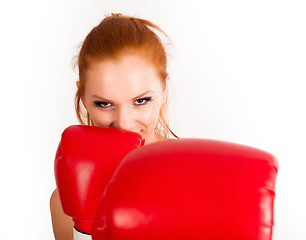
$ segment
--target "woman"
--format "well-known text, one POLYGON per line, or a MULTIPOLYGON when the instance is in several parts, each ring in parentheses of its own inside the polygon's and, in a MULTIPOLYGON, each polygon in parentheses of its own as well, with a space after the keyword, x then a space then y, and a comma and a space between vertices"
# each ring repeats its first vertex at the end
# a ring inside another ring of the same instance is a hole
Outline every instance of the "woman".
MULTIPOLYGON (((125 129, 139 133, 145 138, 145 144, 148 144, 169 139, 170 135, 177 137, 169 128, 166 116, 168 104, 168 87, 169 75, 167 71, 167 59, 165 50, 158 36, 147 27, 151 27, 167 35, 158 27, 149 21, 118 14, 113 14, 107 17, 89 33, 82 45, 78 58, 79 80, 77 84, 78 89, 76 93, 75 102, 76 113, 80 123, 95 126, 125 129)), ((50 200, 50 204, 53 228, 55 239, 73 239, 73 223, 72 218, 64 214, 59 198, 57 189, 55 189, 50 200)))

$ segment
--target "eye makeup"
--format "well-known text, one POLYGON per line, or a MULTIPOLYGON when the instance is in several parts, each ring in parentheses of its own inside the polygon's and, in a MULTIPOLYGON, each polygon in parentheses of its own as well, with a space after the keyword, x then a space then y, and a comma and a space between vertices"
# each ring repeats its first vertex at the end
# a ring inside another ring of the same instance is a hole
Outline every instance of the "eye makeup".
POLYGON ((112 106, 110 102, 103 101, 99 100, 95 100, 94 102, 93 100, 93 106, 95 107, 104 108, 102 109, 107 108, 111 108, 112 106))
POLYGON ((142 98, 135 100, 137 106, 142 106, 147 104, 148 102, 153 101, 152 98, 153 97, 146 97, 142 98))
MULTIPOLYGON (((104 109, 114 108, 113 107, 115 106, 111 103, 106 101, 97 100, 93 101, 93 107, 98 107, 104 109)), ((153 97, 149 96, 150 97, 145 97, 135 100, 133 105, 138 107, 142 107, 146 105, 150 102, 153 101, 153 97)))

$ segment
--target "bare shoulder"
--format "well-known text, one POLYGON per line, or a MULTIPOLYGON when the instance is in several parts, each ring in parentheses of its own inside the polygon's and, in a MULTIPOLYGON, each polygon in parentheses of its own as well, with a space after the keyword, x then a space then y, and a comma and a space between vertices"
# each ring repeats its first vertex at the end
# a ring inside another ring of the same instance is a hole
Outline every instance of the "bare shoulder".
POLYGON ((58 199, 59 201, 59 198, 58 189, 56 188, 51 195, 50 202, 50 206, 54 204, 54 202, 55 204, 58 199))
POLYGON ((59 213, 63 212, 59 196, 58 189, 56 188, 51 195, 50 200, 50 205, 51 215, 54 214, 61 214, 59 213))
POLYGON ((56 188, 51 195, 50 200, 50 208, 52 223, 53 228, 54 236, 56 240, 72 240, 73 238, 73 221, 71 217, 66 215, 63 211, 60 200, 58 191, 56 188))

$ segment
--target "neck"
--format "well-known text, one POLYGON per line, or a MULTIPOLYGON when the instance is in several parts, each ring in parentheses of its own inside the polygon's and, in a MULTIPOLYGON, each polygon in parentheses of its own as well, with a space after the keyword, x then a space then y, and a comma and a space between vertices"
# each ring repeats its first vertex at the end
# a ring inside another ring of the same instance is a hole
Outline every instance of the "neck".
POLYGON ((157 142, 163 141, 169 139, 155 133, 154 134, 146 139, 145 144, 145 145, 157 142))

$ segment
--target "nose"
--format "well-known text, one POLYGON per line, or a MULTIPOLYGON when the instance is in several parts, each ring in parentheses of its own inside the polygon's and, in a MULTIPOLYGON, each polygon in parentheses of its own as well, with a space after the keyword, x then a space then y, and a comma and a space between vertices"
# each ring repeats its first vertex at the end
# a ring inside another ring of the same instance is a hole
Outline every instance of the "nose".
POLYGON ((132 131, 136 131, 135 126, 135 122, 134 115, 131 109, 127 108, 120 108, 122 109, 118 109, 114 115, 114 117, 111 127, 132 131))

